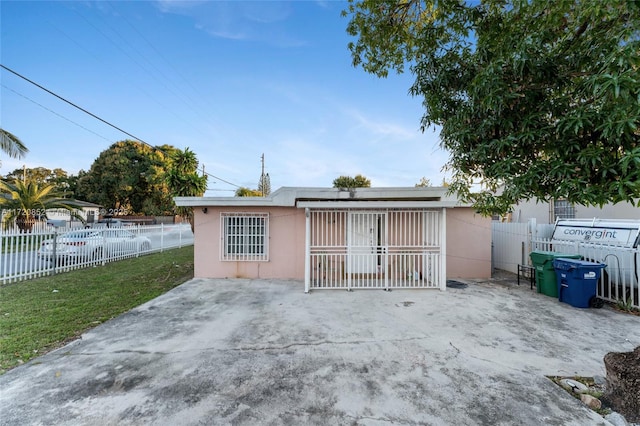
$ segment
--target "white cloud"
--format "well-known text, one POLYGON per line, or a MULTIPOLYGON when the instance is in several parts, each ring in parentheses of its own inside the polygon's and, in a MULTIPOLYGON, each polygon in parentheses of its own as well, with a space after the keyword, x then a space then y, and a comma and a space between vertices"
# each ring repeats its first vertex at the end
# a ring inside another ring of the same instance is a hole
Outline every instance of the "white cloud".
POLYGON ((159 10, 166 13, 184 13, 185 11, 192 10, 197 7, 208 2, 207 0, 192 0, 188 1, 182 0, 156 0, 156 4, 159 10))
POLYGON ((353 130, 359 132, 365 132, 374 136, 382 136, 400 139, 414 139, 417 135, 416 129, 410 129, 402 125, 392 122, 387 119, 373 119, 365 116, 365 114, 360 111, 353 109, 345 109, 344 112, 346 116, 352 118, 357 125, 355 126, 353 130))
POLYGON ((159 10, 164 13, 179 14, 193 19, 195 28, 205 32, 214 37, 232 40, 248 40, 283 47, 296 47, 306 44, 285 31, 281 24, 291 17, 293 10, 290 2, 274 1, 195 1, 161 0, 156 3, 159 10))
POLYGON ((324 9, 326 9, 330 8, 330 1, 322 0, 316 0, 315 3, 320 7, 324 9))

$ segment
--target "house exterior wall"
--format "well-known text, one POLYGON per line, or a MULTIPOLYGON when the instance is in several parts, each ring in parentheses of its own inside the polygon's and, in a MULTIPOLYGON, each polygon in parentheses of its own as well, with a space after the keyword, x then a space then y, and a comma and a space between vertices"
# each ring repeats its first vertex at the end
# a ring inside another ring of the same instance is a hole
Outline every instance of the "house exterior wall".
POLYGON ((302 209, 283 207, 207 207, 207 214, 203 213, 203 208, 195 207, 194 212, 195 228, 194 243, 195 261, 194 276, 205 278, 261 278, 304 279, 305 231, 305 211, 302 209), (221 227, 221 216, 222 212, 227 213, 245 212, 250 213, 269 213, 269 261, 220 261, 220 251, 222 246, 221 227))
POLYGON ((596 217, 606 219, 640 219, 640 208, 635 206, 630 203, 619 203, 617 204, 607 204, 601 208, 597 207, 589 207, 578 205, 575 207, 576 213, 576 218, 592 218, 596 217))
MULTIPOLYGON (((195 231, 195 277, 202 278, 273 278, 304 280, 305 250, 305 209, 285 207, 208 207, 206 214, 201 207, 194 208, 195 231), (222 261, 220 254, 222 241, 221 236, 221 215, 223 213, 269 213, 269 261, 222 261)), ((447 278, 488 278, 491 274, 491 220, 476 214, 471 208, 447 209, 446 226, 447 278)))
MULTIPOLYGON (((630 203, 620 203, 616 204, 608 204, 601 207, 589 207, 581 205, 575 205, 575 218, 593 218, 595 217, 603 219, 636 219, 640 218, 640 208, 630 203)), ((523 223, 535 217, 537 224, 547 224, 554 223, 549 202, 536 202, 536 200, 530 200, 520 203, 514 206, 510 221, 523 223)))
POLYGON ((491 219, 478 214, 471 208, 455 208, 446 210, 446 250, 447 278, 491 278, 491 219))
POLYGON ((534 200, 527 200, 529 201, 522 202, 514 206, 513 211, 508 222, 526 223, 531 219, 536 219, 536 222, 542 224, 546 224, 550 223, 550 204, 546 202, 537 202, 534 200))

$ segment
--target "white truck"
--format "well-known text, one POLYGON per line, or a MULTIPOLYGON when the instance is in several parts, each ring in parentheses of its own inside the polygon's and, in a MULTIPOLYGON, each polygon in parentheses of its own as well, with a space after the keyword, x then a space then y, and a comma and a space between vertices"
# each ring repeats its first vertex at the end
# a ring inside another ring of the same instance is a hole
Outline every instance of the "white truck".
POLYGON ((564 219, 556 221, 551 242, 555 252, 579 253, 585 260, 603 263, 607 265, 602 274, 601 283, 602 296, 607 297, 623 295, 627 298, 635 288, 635 297, 637 301, 638 279, 640 275, 640 216, 638 220, 576 219, 564 219))

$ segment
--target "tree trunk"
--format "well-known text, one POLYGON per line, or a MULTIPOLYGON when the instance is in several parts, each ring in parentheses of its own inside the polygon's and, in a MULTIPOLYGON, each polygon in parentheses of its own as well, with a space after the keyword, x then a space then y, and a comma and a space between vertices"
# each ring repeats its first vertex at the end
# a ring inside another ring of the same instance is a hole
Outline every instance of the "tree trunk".
POLYGON ((36 221, 35 217, 31 216, 23 215, 19 215, 16 219, 16 224, 19 229, 21 232, 30 233, 36 221))

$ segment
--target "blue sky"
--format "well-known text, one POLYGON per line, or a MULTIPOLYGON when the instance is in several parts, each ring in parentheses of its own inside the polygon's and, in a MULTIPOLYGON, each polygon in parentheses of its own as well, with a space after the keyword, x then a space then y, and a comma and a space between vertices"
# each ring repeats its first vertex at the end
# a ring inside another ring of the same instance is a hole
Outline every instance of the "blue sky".
MULTIPOLYGON (((260 173, 260 155, 265 154, 265 170, 269 173, 273 190, 283 186, 331 186, 335 176, 362 174, 371 179, 373 186, 413 186, 424 176, 439 186, 448 154, 439 148, 438 131, 420 132, 421 100, 407 95, 413 78, 408 74, 380 79, 352 66, 347 44, 351 39, 346 33, 347 18, 339 16, 347 3, 334 1, 247 1, 225 2, 195 1, 5 1, 0 2, 1 34, 0 56, 2 64, 152 145, 168 144, 193 150, 209 173, 221 179, 210 178, 208 195, 231 196, 236 185, 256 188, 260 173)), ((75 175, 81 169, 88 170, 101 151, 128 136, 77 110, 3 69, 0 75, 0 126, 18 136, 31 150, 23 161, 2 156, 1 175, 23 166, 61 168, 75 175)))

